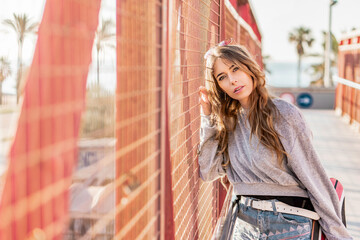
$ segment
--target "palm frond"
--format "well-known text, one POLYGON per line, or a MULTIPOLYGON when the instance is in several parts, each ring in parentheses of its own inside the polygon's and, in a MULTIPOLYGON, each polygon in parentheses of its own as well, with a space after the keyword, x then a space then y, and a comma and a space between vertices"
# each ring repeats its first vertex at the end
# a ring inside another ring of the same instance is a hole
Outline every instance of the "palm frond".
POLYGON ((39 23, 33 23, 28 27, 27 27, 26 31, 30 33, 32 33, 36 32, 39 25, 39 23))
POLYGON ((5 57, 1 57, 0 60, 0 82, 2 82, 13 73, 12 72, 10 65, 10 61, 5 57))
POLYGON ((37 29, 38 23, 36 22, 32 22, 30 18, 25 14, 15 14, 14 12, 12 19, 5 19, 3 22, 3 24, 11 27, 16 33, 19 41, 23 41, 24 37, 27 33, 35 33, 37 29))
POLYGON ((313 38, 311 38, 306 41, 306 42, 309 47, 311 47, 313 42, 316 40, 313 38))
POLYGON ((112 19, 102 19, 101 24, 97 30, 96 33, 96 46, 99 51, 103 49, 104 47, 110 45, 107 43, 115 39, 116 34, 114 30, 115 24, 112 19))
POLYGON ((12 28, 16 31, 17 28, 14 23, 11 19, 5 19, 4 21, 3 19, 3 24, 6 25, 10 26, 12 28))
POLYGON ((299 55, 304 55, 304 45, 306 45, 310 48, 315 40, 312 36, 311 31, 311 29, 301 26, 297 28, 295 28, 291 33, 290 31, 289 36, 288 38, 289 42, 295 42, 296 44, 296 48, 299 55))

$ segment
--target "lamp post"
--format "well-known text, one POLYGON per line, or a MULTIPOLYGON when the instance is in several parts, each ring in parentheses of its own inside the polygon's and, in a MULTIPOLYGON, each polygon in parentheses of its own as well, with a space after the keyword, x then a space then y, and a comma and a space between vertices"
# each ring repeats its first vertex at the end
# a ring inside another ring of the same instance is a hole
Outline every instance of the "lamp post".
POLYGON ((329 26, 326 41, 325 61, 324 72, 324 85, 325 87, 329 87, 332 86, 331 75, 331 44, 332 46, 331 39, 331 33, 332 13, 332 6, 336 4, 339 1, 335 0, 330 0, 329 9, 329 26))

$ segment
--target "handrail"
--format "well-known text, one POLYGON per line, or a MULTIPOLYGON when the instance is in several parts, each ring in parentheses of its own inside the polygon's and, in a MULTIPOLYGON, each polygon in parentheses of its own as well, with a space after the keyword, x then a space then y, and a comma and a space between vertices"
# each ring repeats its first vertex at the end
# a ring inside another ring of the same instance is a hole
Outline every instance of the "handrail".
POLYGON ((349 86, 356 89, 360 90, 360 84, 343 78, 341 78, 337 76, 333 76, 334 81, 335 81, 342 84, 349 86))

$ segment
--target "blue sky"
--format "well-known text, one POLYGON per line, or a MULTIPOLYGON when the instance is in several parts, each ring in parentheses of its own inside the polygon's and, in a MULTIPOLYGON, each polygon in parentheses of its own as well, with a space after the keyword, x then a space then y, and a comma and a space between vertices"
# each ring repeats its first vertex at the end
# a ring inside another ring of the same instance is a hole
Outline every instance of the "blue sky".
MULTIPOLYGON (((12 65, 13 74, 3 82, 3 92, 10 93, 15 93, 15 82, 17 63, 17 45, 16 36, 13 31, 5 27, 0 23, 0 42, 2 43, 0 46, 0 56, 4 56, 8 58, 12 65)), ((0 14, 0 22, 7 18, 12 18, 12 13, 26 13, 34 22, 40 22, 45 4, 45 0, 7 0, 1 3, 0 14)), ((107 52, 102 52, 100 56, 100 62, 103 68, 100 74, 100 77, 105 80, 105 87, 113 89, 116 82, 115 67, 116 69, 115 62, 116 58, 115 51, 105 51, 107 52)), ((24 43, 23 52, 23 60, 25 67, 30 66, 33 56, 36 43, 36 35, 28 35, 24 43)), ((101 8, 99 16, 99 19, 106 18, 104 19, 112 18, 115 22, 115 0, 102 0, 101 8)), ((95 82, 96 80, 96 70, 94 65, 90 66, 88 83, 95 82)), ((95 59, 96 52, 93 50, 93 59, 95 59)))
MULTIPOLYGON (((259 26, 262 34, 263 54, 271 56, 271 61, 280 62, 297 62, 297 56, 294 44, 288 43, 288 34, 295 28, 301 26, 307 27, 311 29, 316 40, 310 52, 322 52, 321 46, 322 38, 321 31, 328 29, 329 0, 250 0, 259 26)), ((352 27, 360 28, 360 0, 339 0, 337 4, 333 6, 332 31, 338 39, 343 31, 349 31, 352 27)), ((1 4, 0 13, 0 21, 7 18, 11 18, 13 12, 20 13, 26 13, 38 22, 41 20, 45 0, 7 0, 1 4)), ((7 56, 13 64, 12 68, 16 70, 17 46, 15 35, 6 29, 0 24, 0 56, 7 56)), ((29 36, 24 44, 24 48, 23 57, 25 64, 31 62, 35 46, 36 36, 29 36)), ((100 18, 104 16, 107 17, 115 12, 115 0, 103 0, 100 18)), ((13 92, 15 73, 14 75, 3 83, 3 90, 6 92, 13 92)), ((107 51, 104 63, 109 65, 107 69, 114 69, 115 55, 107 51)), ((111 86, 113 86, 115 80, 113 76, 108 75, 108 79, 112 82, 111 86)))
MULTIPOLYGON (((272 60, 282 62, 287 61, 296 62, 297 60, 295 45, 288 42, 288 33, 297 27, 302 26, 312 29, 315 40, 314 45, 310 52, 322 52, 321 48, 322 38, 321 31, 328 30, 329 8, 329 0, 250 0, 261 32, 263 37, 262 42, 263 50, 263 54, 270 55, 272 60)), ((354 27, 360 30, 360 16, 359 12, 360 6, 360 0, 339 0, 337 4, 332 7, 332 32, 337 38, 341 37, 342 32, 351 30, 354 27)))

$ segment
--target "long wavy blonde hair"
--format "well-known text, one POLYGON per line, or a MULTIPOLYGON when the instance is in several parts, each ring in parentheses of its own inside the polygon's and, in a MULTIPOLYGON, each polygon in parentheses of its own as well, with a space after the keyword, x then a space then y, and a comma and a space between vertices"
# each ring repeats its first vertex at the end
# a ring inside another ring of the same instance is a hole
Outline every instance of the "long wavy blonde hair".
POLYGON ((245 47, 238 45, 227 45, 225 46, 217 46, 212 48, 206 57, 205 85, 209 93, 208 98, 211 104, 212 114, 211 114, 213 123, 216 124, 218 131, 215 138, 219 141, 219 145, 218 154, 224 154, 223 167, 227 167, 230 162, 228 151, 228 140, 229 132, 235 130, 238 112, 242 110, 241 103, 237 100, 230 98, 220 87, 214 75, 214 63, 219 58, 238 67, 252 78, 253 82, 253 90, 249 97, 249 101, 250 105, 247 116, 251 128, 250 141, 254 134, 258 137, 259 141, 267 148, 276 154, 280 167, 284 156, 288 156, 281 143, 280 138, 274 127, 274 121, 280 114, 272 100, 274 97, 270 95, 265 87, 265 76, 258 65, 248 52, 245 47))

